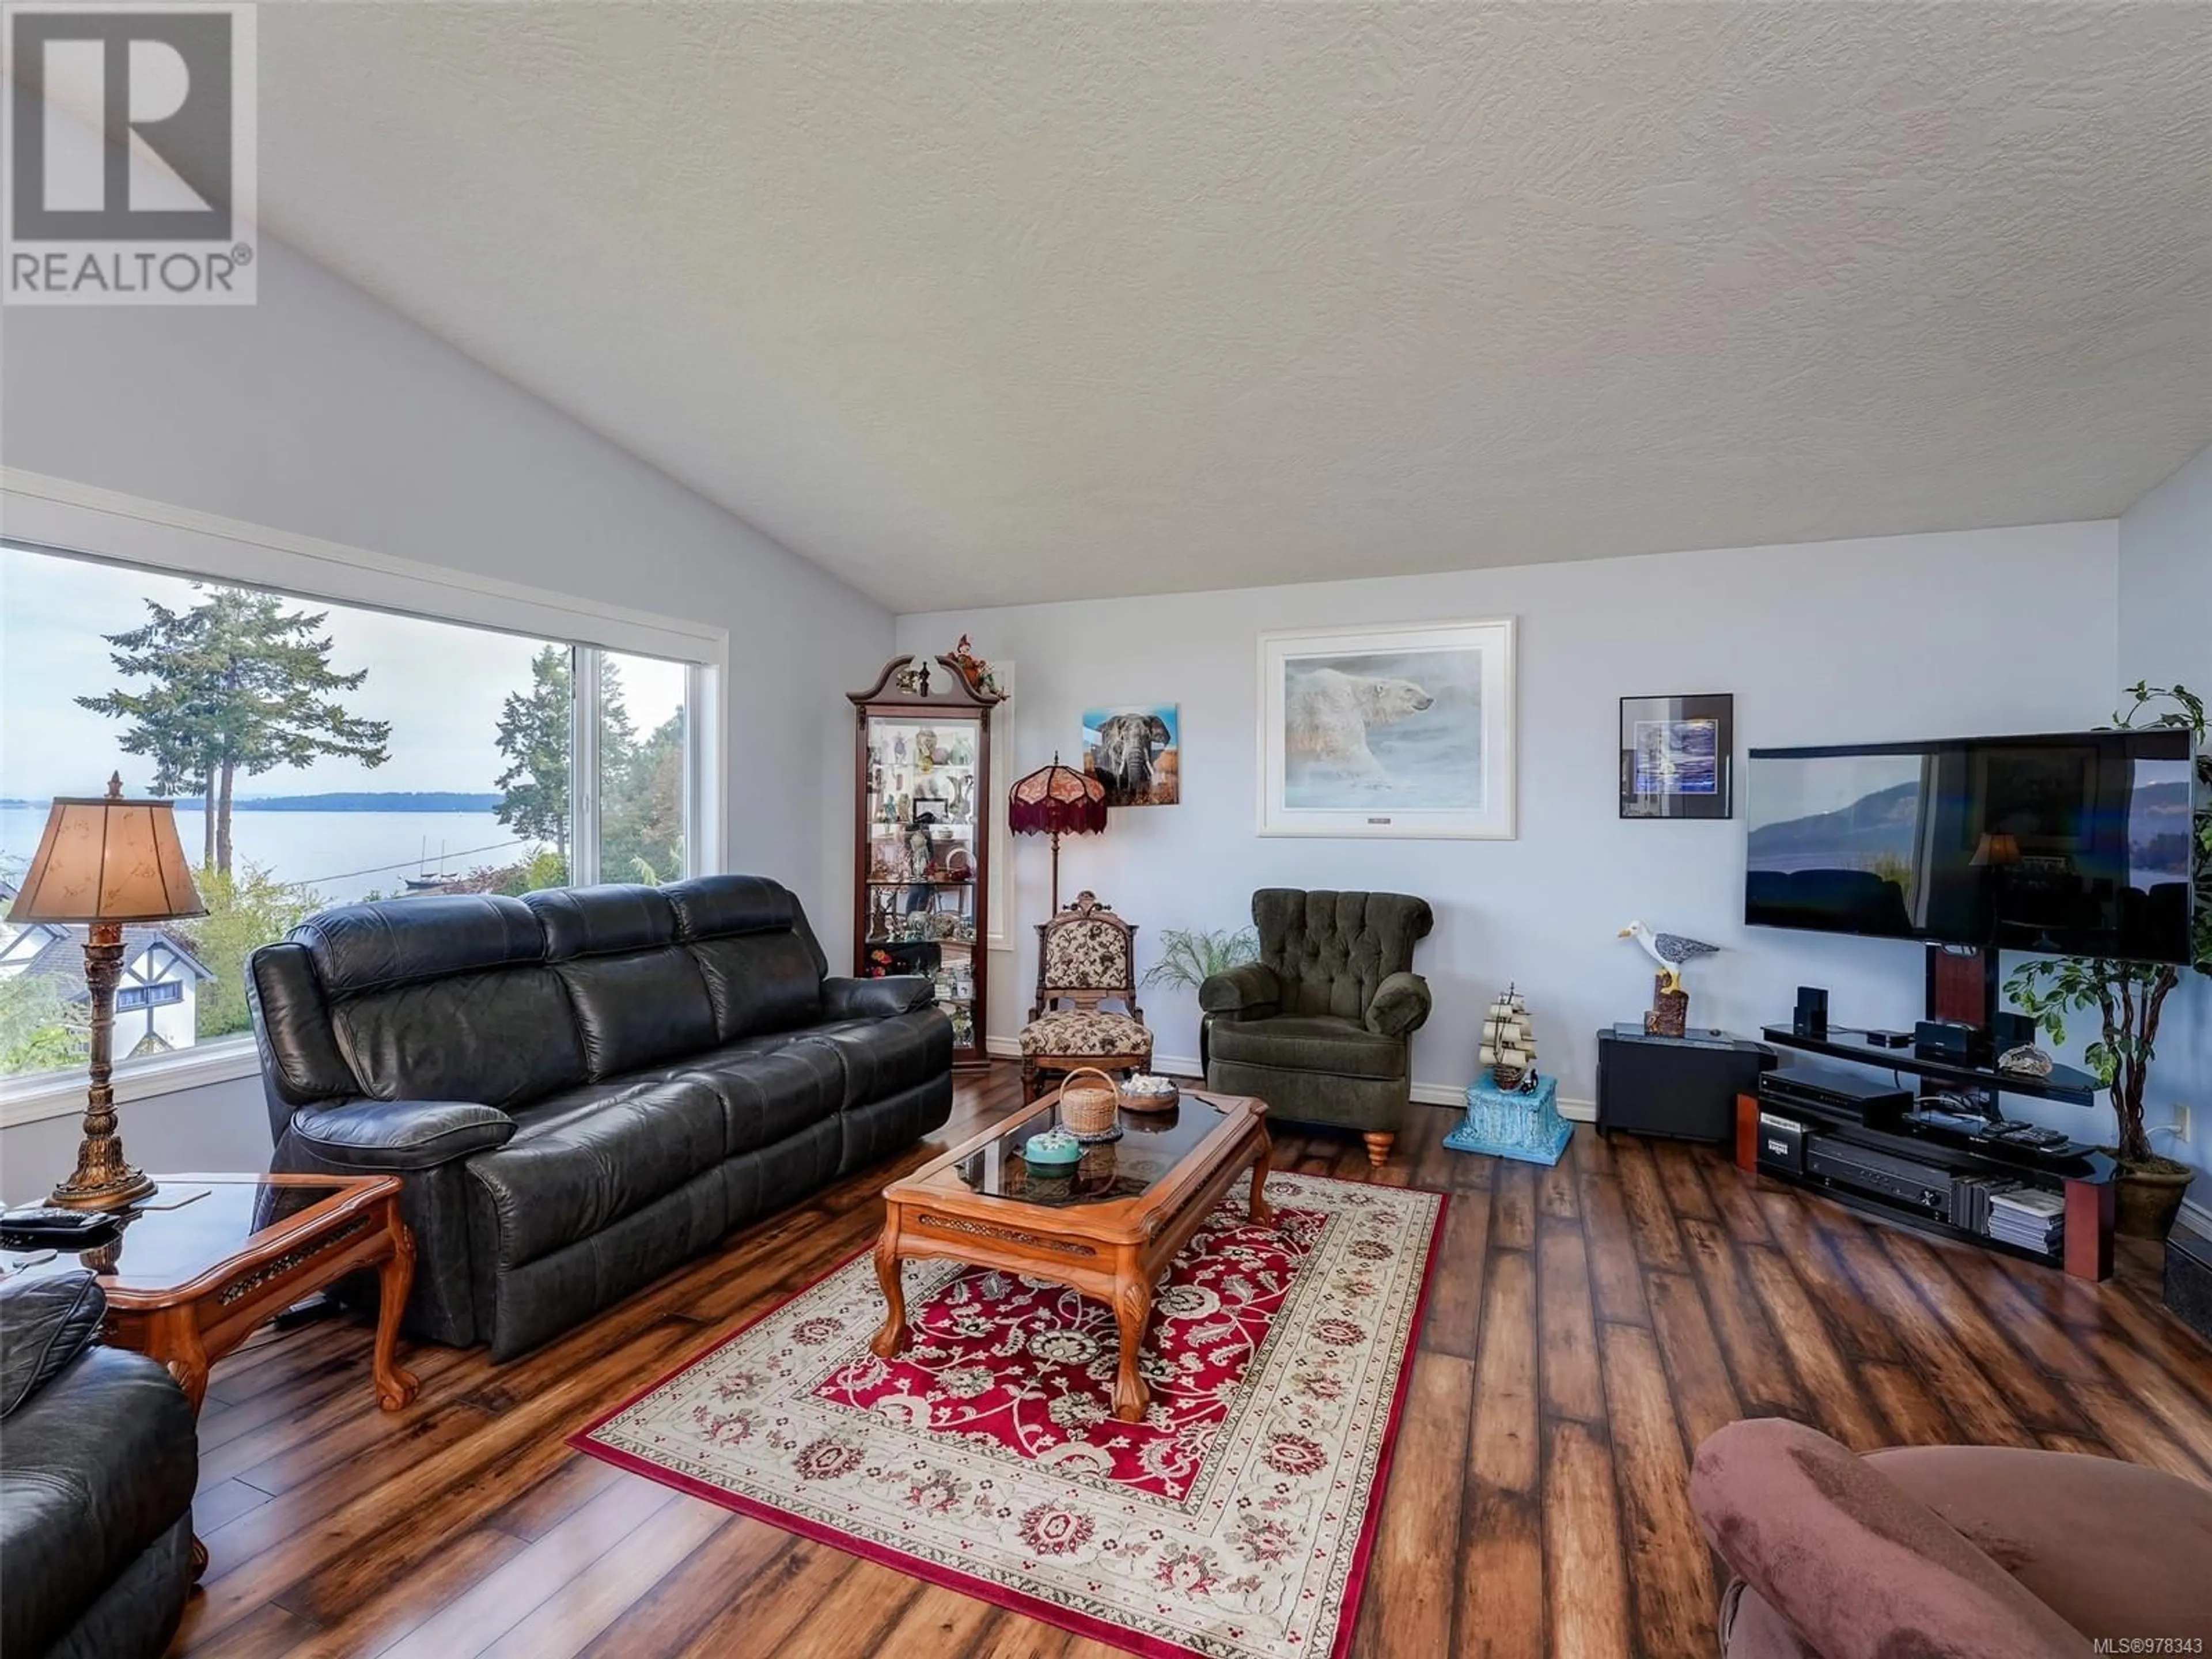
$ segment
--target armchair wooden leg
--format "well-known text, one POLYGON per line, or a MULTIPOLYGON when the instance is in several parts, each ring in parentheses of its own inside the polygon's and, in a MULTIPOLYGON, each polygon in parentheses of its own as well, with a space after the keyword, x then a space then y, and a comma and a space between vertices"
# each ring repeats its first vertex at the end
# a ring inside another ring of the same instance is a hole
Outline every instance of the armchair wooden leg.
POLYGON ((1370 1133, 1364 1135, 1371 1166, 1378 1168, 1384 1166, 1388 1162, 1395 1138, 1394 1133, 1370 1133))
POLYGON ((1037 1095, 1038 1068, 1032 1060, 1025 1056, 1022 1063, 1022 1100, 1024 1104, 1035 1100, 1037 1095))

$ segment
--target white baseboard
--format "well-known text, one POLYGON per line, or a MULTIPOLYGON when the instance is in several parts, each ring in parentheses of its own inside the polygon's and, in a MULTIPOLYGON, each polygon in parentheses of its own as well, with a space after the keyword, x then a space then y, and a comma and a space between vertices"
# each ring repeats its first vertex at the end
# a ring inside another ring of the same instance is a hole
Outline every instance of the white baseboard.
MULTIPOLYGON (((1414 1083, 1409 1095, 1415 1103, 1455 1108, 1464 1105, 1465 1085, 1414 1083)), ((1203 1075, 1196 1056, 1156 1054, 1152 1063, 1155 1073, 1192 1080, 1203 1075)), ((1560 1115, 1571 1122, 1586 1123, 1595 1121, 1595 1102, 1561 1097, 1557 1103, 1560 1115)), ((1020 1052, 1018 1039, 1006 1037, 987 1036, 987 1051, 994 1056, 1019 1059, 1020 1052)))
POLYGON ((2194 1224, 2194 1230, 2204 1237, 2212 1237, 2212 1207, 2192 1200, 2184 1199, 2181 1207, 2182 1214, 2194 1224))

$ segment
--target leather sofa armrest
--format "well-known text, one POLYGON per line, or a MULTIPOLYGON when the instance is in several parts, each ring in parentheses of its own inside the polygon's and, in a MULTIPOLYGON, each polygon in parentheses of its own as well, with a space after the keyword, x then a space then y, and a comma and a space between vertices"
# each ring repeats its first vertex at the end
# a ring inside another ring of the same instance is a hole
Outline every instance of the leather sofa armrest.
POLYGON ((1279 1007, 1281 993, 1280 981, 1272 969, 1259 963, 1248 963, 1207 977, 1198 990, 1201 1012, 1233 1018, 1264 1018, 1274 1014, 1279 1007))
POLYGON ((1406 970, 1389 975, 1381 981, 1364 1016, 1364 1024, 1370 1032, 1389 1036, 1405 1036, 1421 1027, 1429 1017, 1433 1001, 1425 977, 1406 970))
POLYGON ((1879 1470, 1824 1434, 1784 1419, 1734 1422, 1710 1437, 1698 1448, 1691 1480, 1691 1499, 1705 1536, 1730 1568, 1823 1659, 1892 1659, 1899 1653, 1942 1654, 1954 1659, 2054 1659, 2082 1653, 2087 1641, 2000 1565, 1879 1470))
POLYGON ((327 1163, 375 1172, 398 1173, 436 1167, 504 1144, 514 1133, 514 1121, 505 1113, 488 1105, 468 1102, 362 1100, 300 1108, 291 1116, 290 1133, 309 1151, 327 1163))
POLYGON ((822 1012, 825 1019, 860 1018, 888 1018, 929 1006, 934 1000, 934 988, 928 977, 919 975, 894 975, 875 978, 827 977, 823 982, 822 1012))
POLYGON ((80 1271, 28 1280, 19 1278, 0 1282, 0 1419, 10 1415, 100 1336, 107 1304, 93 1273, 80 1271))

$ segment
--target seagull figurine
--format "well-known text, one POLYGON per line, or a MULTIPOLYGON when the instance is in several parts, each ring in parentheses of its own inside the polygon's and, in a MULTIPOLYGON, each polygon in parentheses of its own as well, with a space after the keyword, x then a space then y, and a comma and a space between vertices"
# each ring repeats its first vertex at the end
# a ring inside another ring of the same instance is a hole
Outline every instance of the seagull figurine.
POLYGON ((1658 964, 1666 992, 1674 993, 1682 990, 1680 969, 1692 960, 1717 953, 1719 947, 1672 933, 1654 933, 1642 921, 1632 921, 1617 937, 1633 939, 1658 964))

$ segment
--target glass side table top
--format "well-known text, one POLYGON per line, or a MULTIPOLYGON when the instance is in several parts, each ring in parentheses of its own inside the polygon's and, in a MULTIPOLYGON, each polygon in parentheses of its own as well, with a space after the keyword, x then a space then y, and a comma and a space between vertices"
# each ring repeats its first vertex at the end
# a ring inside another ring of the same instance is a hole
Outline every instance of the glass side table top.
POLYGON ((994 1136, 927 1179, 929 1185, 1058 1209, 1142 1196, 1164 1180, 1223 1124, 1227 1115, 1209 1102, 1186 1092, 1175 1108, 1158 1113, 1121 1112, 1121 1138, 1089 1146, 1079 1165, 1031 1169, 1021 1154, 1024 1142, 1058 1122, 1056 1112, 1049 1103, 1007 1121, 994 1136))
POLYGON ((187 1284, 240 1255, 253 1238, 324 1201, 345 1194, 365 1183, 340 1178, 239 1175, 161 1175, 157 1193, 143 1206, 124 1211, 120 1227, 85 1249, 58 1249, 49 1244, 0 1243, 0 1265, 26 1264, 21 1271, 38 1277, 82 1268, 102 1274, 110 1291, 156 1292, 187 1284), (56 1249, 50 1261, 34 1261, 49 1249, 56 1249))

